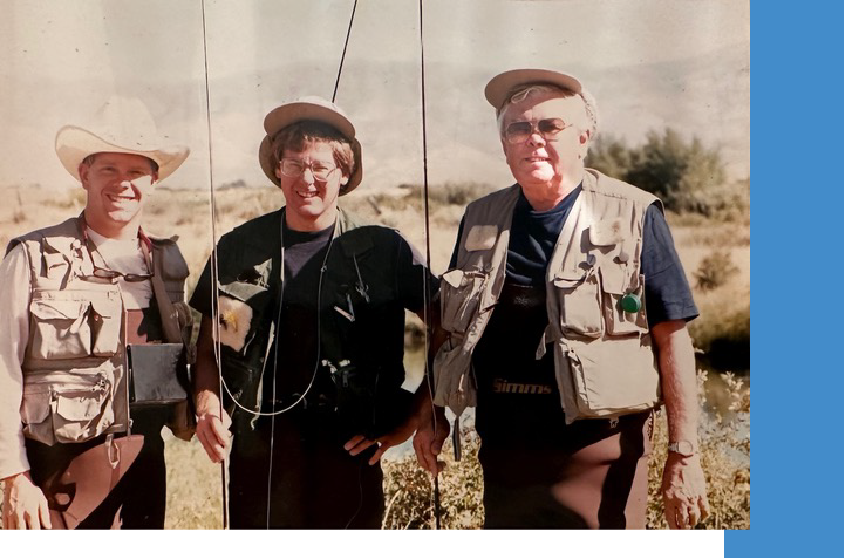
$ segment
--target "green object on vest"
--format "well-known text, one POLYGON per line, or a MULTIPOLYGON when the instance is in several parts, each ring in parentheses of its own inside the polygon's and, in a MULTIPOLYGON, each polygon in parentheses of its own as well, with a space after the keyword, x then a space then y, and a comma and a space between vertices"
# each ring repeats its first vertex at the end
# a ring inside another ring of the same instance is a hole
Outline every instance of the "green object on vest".
POLYGON ((641 300, 639 296, 633 293, 628 293, 623 296, 620 301, 620 305, 622 309, 626 312, 630 313, 634 313, 639 312, 642 306, 641 300))

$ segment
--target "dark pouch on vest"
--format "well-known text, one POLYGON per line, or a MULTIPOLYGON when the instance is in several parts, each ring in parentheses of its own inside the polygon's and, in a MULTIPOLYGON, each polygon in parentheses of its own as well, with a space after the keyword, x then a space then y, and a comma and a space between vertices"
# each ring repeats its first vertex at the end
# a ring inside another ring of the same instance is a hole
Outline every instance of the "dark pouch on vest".
POLYGON ((189 386, 186 357, 186 352, 182 343, 159 343, 146 345, 131 345, 127 346, 129 371, 129 402, 134 405, 156 405, 180 403, 187 399, 189 386))

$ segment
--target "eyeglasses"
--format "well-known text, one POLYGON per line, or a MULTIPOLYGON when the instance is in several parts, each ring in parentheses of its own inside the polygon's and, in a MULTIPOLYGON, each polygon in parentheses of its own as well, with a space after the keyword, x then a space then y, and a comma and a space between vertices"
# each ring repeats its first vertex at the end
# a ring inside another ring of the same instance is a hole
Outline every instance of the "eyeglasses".
POLYGON ((84 277, 88 278, 93 277, 99 279, 112 280, 120 278, 128 282, 138 282, 148 280, 155 276, 153 273, 136 274, 137 273, 123 273, 118 271, 99 267, 94 264, 94 269, 93 274, 84 277))
POLYGON ((564 130, 573 125, 559 118, 551 118, 539 120, 534 127, 534 122, 528 121, 514 122, 508 125, 503 133, 509 144, 517 144, 525 142, 531 137, 535 129, 543 139, 547 141, 555 141, 558 135, 564 130))
MULTIPOLYGON (((81 279, 85 280, 89 280, 93 278, 112 281, 121 277, 125 282, 137 282, 149 280, 155 276, 154 271, 149 273, 125 273, 98 265, 95 255, 99 257, 100 262, 104 265, 107 265, 102 256, 96 248, 92 249, 92 243, 87 232, 87 224, 84 220, 83 215, 82 230, 83 242, 87 250, 93 269, 93 273, 89 275, 81 275, 81 279)), ((146 237, 140 227, 138 232, 142 251, 146 265, 148 270, 153 270, 152 261, 146 237)))
POLYGON ((305 169, 310 169, 313 175, 314 180, 323 182, 327 181, 332 172, 339 168, 336 166, 330 166, 318 161, 307 163, 298 159, 282 158, 280 161, 280 171, 286 176, 293 178, 297 178, 303 175, 305 169))

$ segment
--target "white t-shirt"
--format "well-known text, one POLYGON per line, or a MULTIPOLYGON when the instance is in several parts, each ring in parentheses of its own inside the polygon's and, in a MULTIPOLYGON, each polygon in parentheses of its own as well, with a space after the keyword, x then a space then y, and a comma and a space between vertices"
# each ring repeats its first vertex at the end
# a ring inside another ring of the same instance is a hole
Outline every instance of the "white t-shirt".
MULTIPOLYGON (((150 273, 141 249, 139 239, 120 240, 107 238, 88 228, 88 234, 109 269, 123 273, 145 274, 150 273)), ((152 296, 152 286, 150 280, 140 281, 126 281, 120 278, 118 282, 123 293, 124 304, 127 309, 139 309, 149 307, 152 296)))

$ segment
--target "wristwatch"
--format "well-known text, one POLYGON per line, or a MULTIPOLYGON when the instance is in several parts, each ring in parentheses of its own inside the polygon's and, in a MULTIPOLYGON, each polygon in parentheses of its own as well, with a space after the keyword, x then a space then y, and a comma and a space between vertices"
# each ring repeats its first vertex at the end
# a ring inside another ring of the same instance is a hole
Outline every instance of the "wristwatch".
POLYGON ((695 446, 690 442, 686 440, 682 440, 678 442, 673 442, 668 444, 668 451, 676 453, 684 457, 692 457, 695 453, 695 446))

